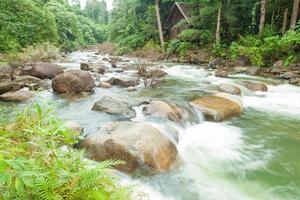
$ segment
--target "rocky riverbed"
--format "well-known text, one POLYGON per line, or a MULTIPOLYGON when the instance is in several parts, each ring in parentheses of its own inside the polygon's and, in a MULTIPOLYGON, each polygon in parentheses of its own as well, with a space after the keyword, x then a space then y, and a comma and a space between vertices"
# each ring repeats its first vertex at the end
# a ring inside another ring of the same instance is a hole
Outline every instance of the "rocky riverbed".
POLYGON ((14 72, 4 67, 0 73, 0 104, 13 109, 36 102, 46 106, 55 106, 60 117, 67 121, 67 125, 82 134, 83 140, 76 146, 87 150, 86 157, 98 161, 109 159, 120 159, 127 162, 116 167, 123 183, 137 185, 137 191, 145 192, 150 199, 174 199, 178 200, 215 199, 233 200, 248 199, 272 200, 277 199, 297 199, 300 195, 300 159, 298 155, 300 144, 300 88, 289 84, 293 79, 286 80, 247 75, 263 74, 247 67, 234 68, 227 70, 223 67, 218 67, 218 63, 211 63, 207 66, 157 62, 152 63, 147 60, 123 57, 112 57, 108 55, 100 55, 94 51, 72 52, 65 63, 34 63, 16 68, 14 72))

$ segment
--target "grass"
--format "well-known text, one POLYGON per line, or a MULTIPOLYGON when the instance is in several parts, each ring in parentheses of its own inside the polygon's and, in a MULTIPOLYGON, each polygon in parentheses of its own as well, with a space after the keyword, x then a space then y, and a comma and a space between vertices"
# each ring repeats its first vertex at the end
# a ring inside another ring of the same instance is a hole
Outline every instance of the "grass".
POLYGON ((40 62, 50 62, 61 58, 61 54, 59 48, 58 48, 48 42, 40 44, 37 44, 33 46, 29 46, 16 53, 11 53, 4 55, 0 56, 0 62, 11 63, 19 63, 40 62))
POLYGON ((97 163, 83 158, 84 152, 72 148, 73 144, 77 143, 77 139, 73 133, 64 127, 63 122, 54 116, 51 109, 43 110, 40 105, 36 104, 26 108, 22 111, 17 113, 13 120, 7 119, 6 108, 0 108, 0 194, 0 199, 6 200, 15 199, 29 200, 33 199, 44 200, 79 200, 84 199, 91 200, 98 199, 109 200, 113 199, 118 200, 127 200, 132 199, 130 189, 126 187, 121 187, 118 183, 118 179, 109 173, 109 169, 121 162, 115 161, 108 161, 97 163))

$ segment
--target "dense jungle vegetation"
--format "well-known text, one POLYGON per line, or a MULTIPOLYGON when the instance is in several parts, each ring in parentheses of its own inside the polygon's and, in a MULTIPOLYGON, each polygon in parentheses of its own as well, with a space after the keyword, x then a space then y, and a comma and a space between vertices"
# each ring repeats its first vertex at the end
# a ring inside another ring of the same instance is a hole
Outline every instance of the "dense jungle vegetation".
POLYGON ((281 0, 270 0, 266 1, 256 0, 245 1, 239 0, 230 1, 210 0, 187 0, 182 2, 192 5, 191 16, 188 23, 184 18, 175 25, 184 29, 176 38, 168 37, 170 30, 165 23, 175 1, 115 0, 113 10, 108 13, 105 1, 88 0, 85 8, 81 10, 79 0, 69 1, 65 0, 5 0, 0 2, 0 19, 1 23, 0 36, 0 53, 16 52, 27 46, 47 42, 51 43, 65 51, 71 51, 77 48, 108 41, 118 44, 118 54, 128 53, 140 48, 150 48, 169 54, 174 54, 181 57, 187 56, 189 51, 201 48, 211 47, 214 55, 234 59, 240 55, 248 55, 255 66, 270 66, 275 60, 283 59, 287 65, 295 63, 299 60, 300 26, 297 22, 299 14, 299 1, 281 0), (162 23, 163 39, 160 44, 158 21, 162 23), (159 9, 160 15, 157 19, 156 5, 159 9))

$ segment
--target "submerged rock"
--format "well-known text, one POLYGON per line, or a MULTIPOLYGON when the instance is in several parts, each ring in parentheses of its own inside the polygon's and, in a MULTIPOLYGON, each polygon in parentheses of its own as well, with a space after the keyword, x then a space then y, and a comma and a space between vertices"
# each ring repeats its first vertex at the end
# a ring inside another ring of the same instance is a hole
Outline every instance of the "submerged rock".
POLYGON ((110 80, 106 81, 112 85, 117 85, 123 87, 127 87, 134 86, 138 85, 139 82, 138 79, 126 78, 113 78, 115 77, 111 78, 110 80))
POLYGON ((54 64, 49 63, 45 63, 39 62, 40 63, 35 63, 33 64, 31 69, 30 70, 29 75, 37 77, 43 79, 52 79, 56 76, 63 73, 63 70, 61 66, 54 64))
POLYGON ((52 85, 53 91, 57 92, 57 93, 78 94, 84 92, 90 92, 94 89, 95 85, 95 82, 92 76, 89 72, 80 70, 72 69, 73 70, 68 70, 64 73, 57 76, 53 79, 52 85))
POLYGON ((100 82, 98 86, 98 87, 105 88, 111 88, 112 87, 110 83, 104 82, 100 82))
POLYGON ((218 85, 218 88, 220 92, 222 92, 235 95, 241 95, 241 91, 240 88, 239 88, 236 86, 230 84, 224 83, 225 84, 218 85))
POLYGON ((131 105, 124 101, 108 96, 103 96, 102 99, 96 102, 93 107, 92 110, 105 112, 106 113, 114 115, 118 115, 127 118, 133 118, 137 115, 131 106, 131 105))
POLYGON ((186 120, 186 115, 185 111, 173 104, 162 101, 151 101, 149 104, 144 106, 143 108, 143 112, 145 115, 149 115, 160 118, 167 119, 174 122, 179 123, 180 123, 186 120))
POLYGON ((86 149, 88 158, 98 161, 102 161, 110 159, 116 159, 125 161, 126 162, 115 167, 118 169, 128 173, 134 173, 137 169, 148 172, 153 173, 163 172, 169 170, 174 162, 176 161, 178 152, 174 143, 157 129, 148 124, 140 122, 131 122, 116 122, 108 124, 102 127, 99 132, 87 136, 87 138, 81 142, 79 146, 86 149))
POLYGON ((19 102, 28 100, 34 97, 34 93, 28 90, 22 89, 21 90, 10 92, 5 93, 1 95, 0 96, 0 100, 2 101, 15 102, 19 102))
POLYGON ((265 84, 261 83, 254 82, 248 81, 241 81, 241 84, 248 89, 253 92, 262 91, 268 91, 268 87, 265 84))
POLYGON ((222 121, 232 117, 239 116, 242 114, 243 110, 243 105, 241 99, 237 96, 224 93, 215 93, 217 94, 202 97, 191 102, 192 106, 193 105, 202 112, 206 119, 210 121, 222 121))

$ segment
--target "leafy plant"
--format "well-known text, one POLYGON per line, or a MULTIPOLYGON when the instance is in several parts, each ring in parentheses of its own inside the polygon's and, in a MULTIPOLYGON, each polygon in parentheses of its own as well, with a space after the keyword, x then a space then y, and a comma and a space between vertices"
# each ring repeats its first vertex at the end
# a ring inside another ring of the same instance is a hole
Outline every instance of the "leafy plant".
POLYGON ((0 199, 23 199, 56 200, 60 199, 73 200, 88 199, 92 200, 97 199, 131 199, 131 189, 119 186, 115 177, 108 173, 108 169, 121 162, 117 161, 107 161, 99 163, 84 159, 82 151, 75 150, 70 146, 77 142, 77 138, 70 130, 66 129, 61 121, 51 114, 52 110, 43 110, 37 103, 32 107, 26 108, 15 116, 14 120, 0 122, 0 199))

